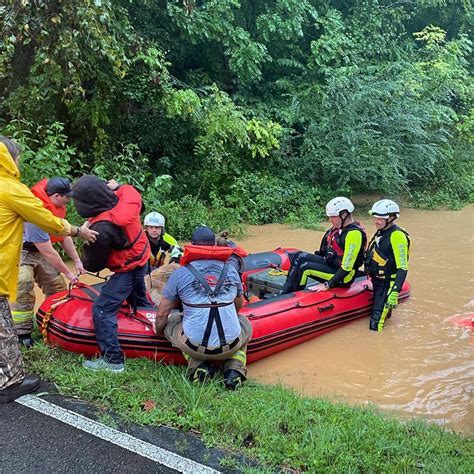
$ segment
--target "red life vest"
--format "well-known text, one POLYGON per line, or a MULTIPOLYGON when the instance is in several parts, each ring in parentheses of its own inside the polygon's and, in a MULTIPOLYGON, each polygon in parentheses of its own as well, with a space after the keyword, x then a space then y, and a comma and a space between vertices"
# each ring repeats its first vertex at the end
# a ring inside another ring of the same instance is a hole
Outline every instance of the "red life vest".
MULTIPOLYGON (((40 181, 34 185, 31 189, 32 193, 42 201, 44 207, 57 217, 64 219, 66 215, 66 206, 58 207, 51 202, 50 198, 46 192, 46 186, 49 180, 45 178, 40 181)), ((64 241, 64 236, 57 236, 50 234, 51 243, 56 243, 64 241)))
MULTIPOLYGON (((342 229, 336 228, 332 228, 327 231, 324 237, 326 240, 326 245, 328 249, 333 249, 337 256, 342 258, 344 254, 344 250, 340 244, 342 234, 351 230, 358 229, 362 231, 363 235, 365 235, 365 228, 359 222, 355 221, 342 229)), ((363 244, 365 249, 365 241, 363 244)))
POLYGON ((140 211, 142 203, 140 193, 130 185, 122 185, 115 192, 119 200, 116 206, 109 210, 103 212, 92 218, 88 219, 91 224, 101 221, 107 221, 119 226, 126 236, 128 243, 126 247, 120 250, 112 249, 107 260, 107 267, 111 270, 118 273, 130 271, 139 266, 145 265, 150 257, 150 249, 147 236, 143 230, 140 220, 140 211))
POLYGON ((238 255, 240 257, 244 257, 248 255, 242 248, 238 247, 211 246, 201 245, 191 245, 184 245, 184 253, 180 260, 180 265, 184 266, 195 260, 219 260, 225 262, 234 254, 238 255))
POLYGON ((340 257, 342 257, 344 252, 344 251, 341 247, 338 242, 338 238, 341 232, 341 229, 337 228, 332 228, 329 232, 326 239, 326 244, 328 249, 333 249, 336 254, 340 257))

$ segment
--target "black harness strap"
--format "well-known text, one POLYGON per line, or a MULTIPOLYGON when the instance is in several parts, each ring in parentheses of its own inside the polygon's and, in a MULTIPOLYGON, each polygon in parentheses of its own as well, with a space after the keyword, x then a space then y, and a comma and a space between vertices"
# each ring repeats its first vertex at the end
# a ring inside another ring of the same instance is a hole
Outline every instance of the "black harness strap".
POLYGON ((136 261, 139 261, 145 254, 149 247, 148 241, 147 241, 145 246, 140 254, 127 260, 124 264, 128 265, 136 261))
MULTIPOLYGON (((186 339, 185 344, 194 351, 205 354, 214 355, 220 354, 224 352, 223 346, 213 349, 202 348, 202 346, 196 346, 189 341, 189 339, 186 339)), ((240 337, 237 337, 233 342, 228 345, 228 349, 226 350, 230 350, 234 348, 240 341, 240 337)))
POLYGON ((207 347, 211 333, 212 327, 215 321, 218 334, 221 346, 227 345, 221 318, 220 317, 218 306, 219 304, 216 299, 225 281, 228 271, 229 265, 226 261, 222 270, 214 290, 212 290, 203 275, 194 267, 190 263, 185 266, 194 276, 204 289, 211 301, 211 305, 206 305, 203 307, 209 307, 210 311, 207 324, 201 344, 202 346, 207 347))
POLYGON ((143 234, 143 230, 140 230, 140 231, 136 237, 135 237, 133 241, 128 243, 124 246, 123 250, 132 248, 138 241, 142 235, 143 234))
POLYGON ((209 308, 216 307, 218 308, 228 306, 233 304, 235 302, 229 302, 227 303, 218 303, 212 304, 214 303, 208 304, 197 304, 185 303, 187 307, 202 308, 209 308))
POLYGON ((185 266, 195 277, 204 289, 207 295, 211 300, 211 304, 216 304, 215 298, 219 293, 223 285, 228 272, 229 265, 226 261, 222 270, 217 283, 213 291, 212 290, 203 275, 190 263, 185 266))
MULTIPOLYGON (((223 346, 227 344, 223 327, 221 317, 220 319, 219 309, 216 307, 212 307, 210 310, 210 320, 213 316, 213 318, 216 324, 218 334, 221 346, 223 346)), ((206 340, 204 345, 204 339, 203 337, 202 346, 203 345, 207 346, 208 341, 209 340, 206 340)), ((205 333, 204 337, 207 336, 207 339, 209 338, 211 332, 209 329, 209 334, 205 333)))
POLYGON ((144 248, 140 253, 140 254, 125 261, 125 264, 121 266, 110 266, 109 269, 113 271, 114 271, 135 262, 135 261, 139 261, 144 255, 149 247, 148 241, 144 248))

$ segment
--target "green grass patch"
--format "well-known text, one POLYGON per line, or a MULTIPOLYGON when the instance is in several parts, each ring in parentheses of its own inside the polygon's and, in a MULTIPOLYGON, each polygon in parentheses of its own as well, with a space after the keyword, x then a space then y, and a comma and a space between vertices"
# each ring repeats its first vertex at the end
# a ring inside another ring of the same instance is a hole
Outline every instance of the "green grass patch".
MULTIPOLYGON (((240 452, 269 466, 314 472, 444 472, 471 473, 474 459, 472 440, 421 421, 400 422, 377 411, 375 407, 362 408, 318 399, 301 397, 291 390, 280 386, 265 386, 249 380, 238 392, 225 391, 221 377, 204 385, 188 383, 184 367, 166 366, 146 359, 128 359, 126 371, 121 374, 95 373, 81 368, 82 356, 47 347, 40 343, 24 354, 28 369, 56 383, 61 393, 93 402, 105 411, 110 410, 128 421, 143 425, 166 425, 199 433, 207 446, 218 447, 240 452)), ((104 420, 111 424, 111 418, 104 414, 104 420)))

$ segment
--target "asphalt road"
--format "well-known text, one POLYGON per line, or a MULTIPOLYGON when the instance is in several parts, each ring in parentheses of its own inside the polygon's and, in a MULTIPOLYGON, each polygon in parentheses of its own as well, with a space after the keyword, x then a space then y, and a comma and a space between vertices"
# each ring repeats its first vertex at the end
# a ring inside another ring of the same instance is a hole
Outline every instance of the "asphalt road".
POLYGON ((178 472, 92 435, 17 403, 0 405, 1 434, 0 439, 0 472, 5 473, 55 472, 70 473, 90 472, 111 473, 121 472, 126 473, 171 473, 178 472))
POLYGON ((256 466, 252 462, 224 451, 206 448, 197 436, 167 427, 144 427, 123 423, 112 414, 107 414, 113 422, 111 427, 100 423, 101 413, 94 407, 80 400, 70 399, 54 393, 52 384, 43 384, 38 393, 50 393, 40 397, 25 396, 15 402, 0 405, 0 473, 106 473, 168 473, 183 472, 190 473, 241 472, 240 469, 223 469, 221 459, 226 458, 225 466, 229 466, 229 459, 235 459, 234 466, 256 466))

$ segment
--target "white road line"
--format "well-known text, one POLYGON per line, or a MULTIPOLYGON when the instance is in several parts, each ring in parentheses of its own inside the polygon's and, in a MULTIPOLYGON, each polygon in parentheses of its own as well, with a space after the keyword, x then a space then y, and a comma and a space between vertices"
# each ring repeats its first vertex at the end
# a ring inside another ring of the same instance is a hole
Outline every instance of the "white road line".
POLYGON ((120 447, 183 473, 198 474, 211 474, 220 472, 211 468, 144 441, 95 421, 69 410, 53 404, 43 399, 30 395, 26 395, 17 399, 16 402, 49 416, 85 432, 112 443, 120 447))

